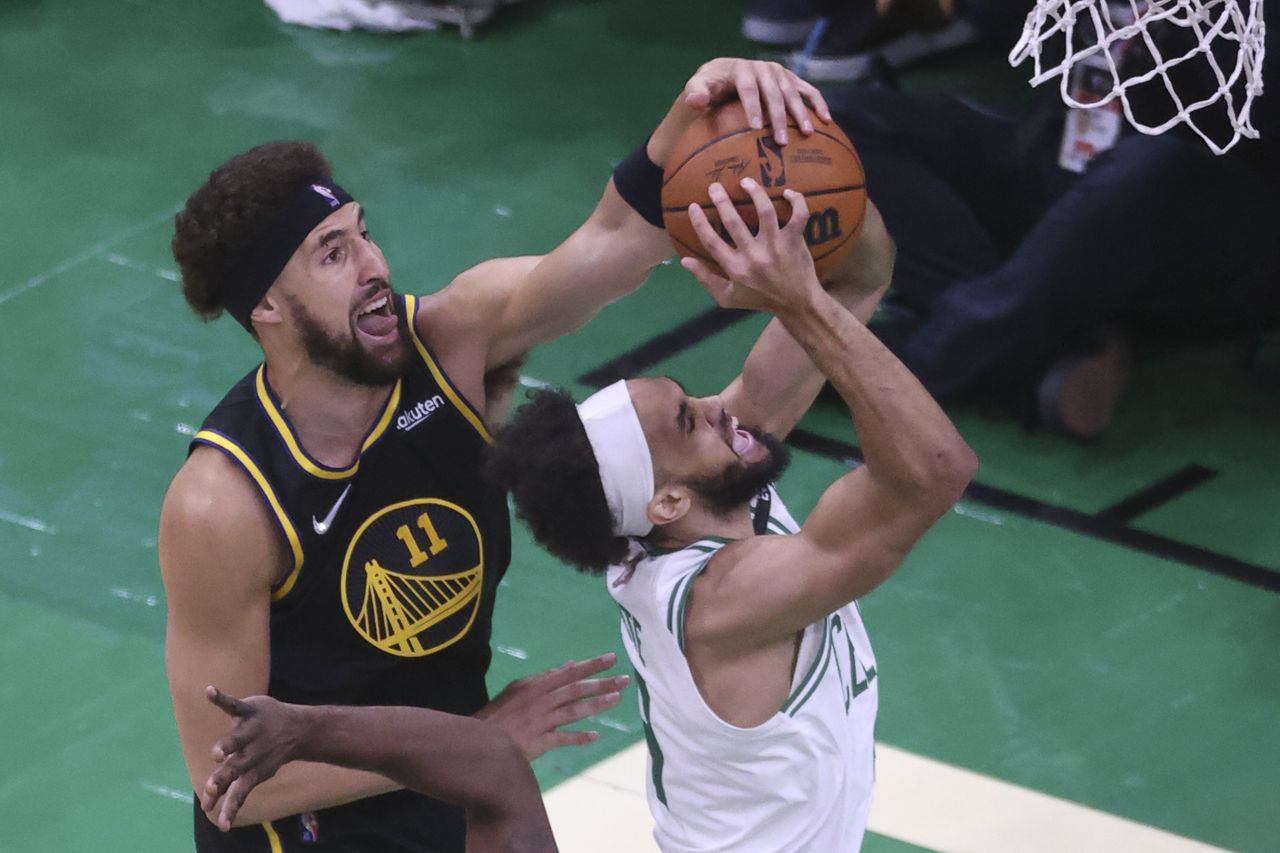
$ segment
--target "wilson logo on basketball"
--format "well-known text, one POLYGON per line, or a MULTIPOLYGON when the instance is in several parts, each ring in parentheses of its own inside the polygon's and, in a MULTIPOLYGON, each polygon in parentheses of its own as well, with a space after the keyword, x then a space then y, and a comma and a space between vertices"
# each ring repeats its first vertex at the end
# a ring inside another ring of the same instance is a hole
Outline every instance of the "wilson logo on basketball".
POLYGON ((804 233, 806 244, 810 247, 824 243, 842 236, 838 211, 834 208, 828 208, 811 214, 807 221, 804 233))

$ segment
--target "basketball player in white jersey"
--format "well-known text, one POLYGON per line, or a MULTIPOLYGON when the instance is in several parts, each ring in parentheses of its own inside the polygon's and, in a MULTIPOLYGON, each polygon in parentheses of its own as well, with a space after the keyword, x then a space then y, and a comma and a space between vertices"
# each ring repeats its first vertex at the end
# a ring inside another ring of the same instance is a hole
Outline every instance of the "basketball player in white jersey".
POLYGON ((876 663, 855 601, 885 580, 922 535, 959 498, 976 468, 976 458, 939 406, 899 361, 863 325, 877 299, 863 300, 852 313, 819 285, 801 233, 809 215, 803 196, 787 191, 794 212, 785 227, 779 225, 763 189, 744 179, 764 225, 752 235, 718 184, 710 195, 733 243, 720 239, 696 204, 689 212, 701 239, 728 279, 696 259, 682 261, 722 306, 765 310, 776 317, 753 349, 740 376, 720 396, 692 398, 671 378, 632 379, 606 387, 578 407, 559 392, 539 392, 499 436, 491 456, 491 473, 512 491, 518 512, 546 548, 589 572, 607 572, 609 592, 621 606, 623 643, 633 663, 649 752, 648 792, 658 844, 667 853, 691 851, 845 851, 859 848, 872 800, 874 729, 879 684, 876 663), (811 403, 824 376, 849 406, 866 461, 828 486, 802 527, 798 526, 771 485, 785 463, 780 442, 811 403))

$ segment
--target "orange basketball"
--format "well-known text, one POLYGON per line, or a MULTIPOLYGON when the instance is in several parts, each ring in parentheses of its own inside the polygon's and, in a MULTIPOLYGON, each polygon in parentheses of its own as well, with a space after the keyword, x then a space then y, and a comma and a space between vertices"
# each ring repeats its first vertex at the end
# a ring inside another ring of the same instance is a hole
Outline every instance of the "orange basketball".
POLYGON ((745 177, 752 177, 767 191, 782 224, 790 218, 790 205, 782 196, 787 187, 803 194, 811 212, 804 235, 821 279, 849 252, 862 222, 867 202, 862 164, 848 137, 835 125, 815 121, 815 131, 806 137, 791 120, 787 145, 777 145, 770 129, 751 129, 740 102, 733 100, 705 114, 684 132, 667 161, 661 196, 664 224, 679 255, 703 258, 719 273, 719 269, 707 254, 689 220, 688 206, 698 202, 719 233, 729 240, 708 195, 708 185, 719 180, 745 222, 755 232, 758 222, 755 206, 738 182, 745 177))

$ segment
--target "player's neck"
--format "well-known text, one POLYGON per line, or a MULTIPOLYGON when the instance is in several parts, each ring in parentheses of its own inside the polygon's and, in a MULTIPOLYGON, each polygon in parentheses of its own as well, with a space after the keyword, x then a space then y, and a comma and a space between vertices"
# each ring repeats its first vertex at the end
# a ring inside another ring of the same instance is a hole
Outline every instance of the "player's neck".
POLYGON ((266 380, 293 428, 296 438, 310 456, 326 466, 341 468, 352 464, 358 456, 361 444, 373 423, 382 413, 392 386, 369 386, 356 384, 306 360, 276 357, 267 360, 266 380))
POLYGON ((715 513, 704 507, 696 506, 679 519, 654 531, 648 539, 659 547, 666 549, 677 549, 685 547, 701 539, 713 537, 731 540, 747 538, 755 534, 749 504, 745 503, 727 513, 715 513))

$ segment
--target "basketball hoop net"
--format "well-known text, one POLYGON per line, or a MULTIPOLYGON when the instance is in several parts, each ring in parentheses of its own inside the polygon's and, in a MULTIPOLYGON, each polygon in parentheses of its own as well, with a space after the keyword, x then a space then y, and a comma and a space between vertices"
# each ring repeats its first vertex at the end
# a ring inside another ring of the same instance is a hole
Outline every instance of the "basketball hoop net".
POLYGON ((1128 0, 1118 3, 1101 0, 1037 0, 1036 8, 1028 15, 1021 38, 1008 56, 1011 65, 1017 66, 1029 56, 1034 60, 1032 87, 1059 76, 1063 102, 1074 108, 1098 108, 1119 99, 1128 123, 1145 134, 1156 135, 1184 122, 1218 154, 1224 154, 1243 137, 1258 138, 1250 120, 1250 107, 1263 88, 1261 72, 1265 54, 1263 0, 1128 0), (1111 92, 1083 102, 1072 96, 1069 71, 1078 63, 1087 63, 1099 73, 1110 73, 1111 92), (1136 119, 1130 97, 1144 86, 1162 89, 1174 115, 1153 124, 1148 114, 1136 119), (1210 85, 1216 77, 1216 89, 1210 93, 1180 94, 1171 75, 1180 64, 1187 71, 1199 72, 1210 85), (1136 38, 1147 51, 1153 66, 1125 79, 1119 60, 1136 38), (1211 114, 1220 122, 1224 111, 1232 133, 1225 143, 1208 135, 1203 125, 1211 114), (1165 56, 1170 40, 1160 35, 1178 27, 1190 49, 1177 48, 1165 56), (1049 42, 1062 37, 1064 58, 1056 64, 1042 53, 1049 42), (1239 50, 1233 50, 1224 42, 1236 42, 1239 50))

